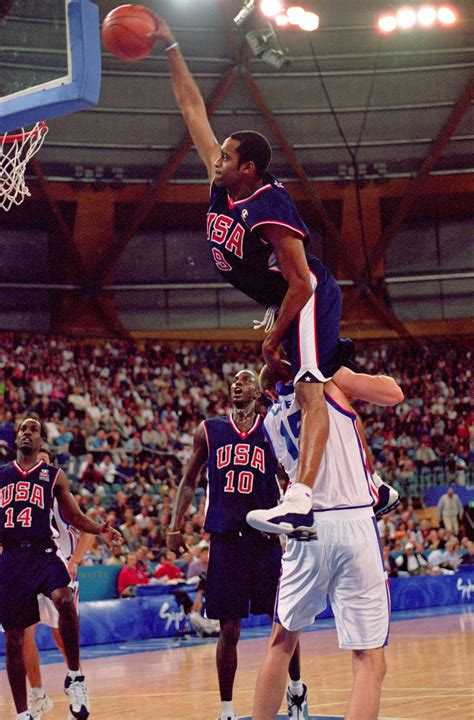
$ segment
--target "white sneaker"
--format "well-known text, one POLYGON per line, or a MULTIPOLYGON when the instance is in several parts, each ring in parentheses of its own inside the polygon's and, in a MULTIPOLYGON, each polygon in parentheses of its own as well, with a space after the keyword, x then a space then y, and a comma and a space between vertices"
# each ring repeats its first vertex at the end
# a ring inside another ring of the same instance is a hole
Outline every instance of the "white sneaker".
POLYGON ((90 705, 88 691, 84 676, 77 676, 75 680, 72 680, 67 674, 64 685, 64 691, 66 695, 68 695, 70 703, 68 720, 87 720, 90 712, 90 705))
POLYGON ((43 690, 38 691, 37 687, 30 690, 28 698, 28 710, 34 720, 39 720, 53 708, 53 702, 43 690))
POLYGON ((312 499, 311 490, 301 483, 297 483, 288 489, 281 504, 273 508, 265 510, 255 510, 248 513, 246 517, 247 522, 250 526, 263 532, 274 534, 285 534, 303 533, 316 535, 312 505, 312 499))
POLYGON ((222 713, 217 720, 238 720, 238 717, 236 713, 222 713))
POLYGON ((307 691, 307 686, 303 684, 303 692, 300 696, 292 694, 290 687, 288 687, 287 692, 288 720, 308 720, 307 691))

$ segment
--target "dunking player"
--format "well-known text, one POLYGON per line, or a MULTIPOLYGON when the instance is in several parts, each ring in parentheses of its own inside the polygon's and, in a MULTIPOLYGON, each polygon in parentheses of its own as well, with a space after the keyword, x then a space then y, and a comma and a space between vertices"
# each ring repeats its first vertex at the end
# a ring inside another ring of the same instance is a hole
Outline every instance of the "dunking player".
POLYGON ((168 56, 172 85, 175 97, 200 158, 205 165, 212 183, 207 223, 208 240, 215 265, 225 279, 254 300, 270 309, 276 307, 279 313, 266 313, 269 331, 262 347, 264 359, 270 367, 281 370, 280 343, 284 340, 291 358, 292 374, 301 411, 300 459, 297 482, 287 493, 284 501, 275 511, 275 517, 295 529, 312 525, 311 487, 320 462, 328 434, 329 423, 322 385, 339 367, 337 357, 341 303, 341 293, 333 276, 317 258, 305 252, 309 232, 287 191, 267 170, 271 159, 271 148, 265 137, 254 131, 235 132, 219 145, 209 123, 203 98, 187 66, 172 32, 164 19, 157 18, 157 31, 151 34, 163 44, 168 56))
MULTIPOLYGON (((55 542, 67 563, 68 571, 71 577, 70 587, 73 593, 76 611, 78 607, 79 595, 79 584, 77 580, 77 568, 86 553, 94 543, 95 535, 83 532, 78 533, 71 525, 65 521, 60 512, 56 497, 53 502, 53 522, 55 533, 55 542)), ((31 688, 28 700, 28 709, 34 720, 39 720, 52 709, 53 703, 42 686, 42 682, 39 655, 35 640, 37 623, 25 629, 24 642, 24 658, 27 676, 31 688)), ((49 625, 52 629, 52 633, 57 646, 64 656, 64 649, 58 627, 58 613, 51 599, 41 594, 38 599, 40 612, 40 622, 49 625)), ((42 446, 37 458, 48 464, 52 465, 52 454, 47 446, 42 446)))
MULTIPOLYGON (((261 418, 256 412, 255 403, 260 394, 254 373, 244 369, 235 375, 231 388, 232 412, 228 417, 213 418, 202 422, 195 431, 193 453, 180 484, 167 538, 168 546, 176 552, 184 549, 184 539, 178 528, 194 496, 199 475, 205 463, 208 463, 208 504, 204 529, 211 534, 210 551, 206 589, 206 610, 209 618, 220 620, 220 631, 216 659, 221 702, 220 720, 237 720, 232 700, 234 679, 237 667, 237 645, 240 635, 240 621, 250 613, 272 615, 280 570, 281 554, 280 543, 274 538, 268 538, 248 526, 245 519, 248 512, 256 508, 269 508, 277 503, 280 491, 277 476, 277 461, 263 431, 261 418)), ((294 720, 302 720, 306 715, 306 689, 300 681, 299 648, 295 646, 289 669, 292 690, 288 716, 294 720)))
MULTIPOLYGON (((389 600, 379 536, 373 510, 378 495, 365 458, 356 416, 347 398, 332 381, 325 385, 325 397, 330 419, 329 437, 313 487, 313 503, 317 536, 307 543, 293 538, 288 541, 283 563, 272 635, 257 681, 253 714, 254 720, 275 720, 283 694, 288 661, 302 629, 313 622, 316 615, 324 609, 328 593, 335 618, 340 647, 353 650, 353 684, 345 716, 346 720, 377 720, 381 687, 386 668, 384 651, 389 629, 389 600)), ((265 428, 277 455, 291 478, 295 478, 298 458, 300 412, 292 384, 279 383, 277 390, 279 398, 265 419, 265 428)), ((381 404, 395 404, 403 398, 402 392, 391 378, 366 376, 366 381, 372 381, 375 401, 379 391, 381 404)), ((274 375, 265 367, 260 378, 262 390, 274 389, 274 375)), ((246 518, 253 527, 266 528, 268 522, 253 510, 246 518)))
POLYGON ((16 439, 17 460, 0 467, 0 543, 3 549, 0 559, 0 621, 5 631, 7 673, 17 713, 17 720, 32 720, 27 708, 26 675, 23 651, 25 629, 39 621, 38 595, 42 593, 53 601, 59 616, 59 628, 68 668, 64 689, 69 698, 69 719, 86 720, 89 715, 89 702, 86 682, 80 670, 78 619, 70 586, 71 577, 52 537, 50 513, 54 497, 58 500, 60 510, 65 519, 79 530, 101 536, 106 542, 121 541, 120 535, 106 524, 102 526, 91 521, 83 515, 70 492, 68 480, 62 471, 37 459, 44 433, 40 422, 33 418, 27 418, 20 423, 16 439))

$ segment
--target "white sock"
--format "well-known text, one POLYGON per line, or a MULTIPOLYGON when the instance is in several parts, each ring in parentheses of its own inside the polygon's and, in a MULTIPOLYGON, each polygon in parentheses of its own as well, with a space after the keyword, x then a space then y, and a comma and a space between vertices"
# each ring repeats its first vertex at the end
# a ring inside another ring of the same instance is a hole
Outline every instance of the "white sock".
POLYGON ((221 715, 230 715, 234 714, 234 712, 233 701, 221 701, 221 715))
POLYGON ((37 687, 33 687, 31 688, 31 692, 35 695, 39 697, 41 697, 45 695, 45 691, 42 685, 37 687))
POLYGON ((289 687, 292 694, 293 695, 299 696, 303 694, 303 684, 301 680, 301 679, 295 681, 291 679, 290 678, 290 683, 289 687))
POLYGON ((68 669, 68 675, 74 682, 77 678, 77 677, 81 676, 81 671, 79 670, 72 670, 68 669))
POLYGON ((17 714, 17 720, 32 720, 32 718, 31 714, 27 711, 17 714))
POLYGON ((373 474, 372 472, 372 478, 377 489, 383 484, 383 480, 382 479, 375 471, 373 474))
POLYGON ((299 482, 298 482, 290 486, 285 494, 290 494, 294 497, 304 497, 302 496, 310 497, 313 491, 307 486, 299 482))

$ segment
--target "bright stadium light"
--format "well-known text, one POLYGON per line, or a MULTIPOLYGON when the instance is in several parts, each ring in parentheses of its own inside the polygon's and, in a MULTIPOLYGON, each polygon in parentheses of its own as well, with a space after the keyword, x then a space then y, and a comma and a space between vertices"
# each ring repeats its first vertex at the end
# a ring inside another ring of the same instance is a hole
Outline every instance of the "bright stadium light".
POLYGON ((286 13, 290 24, 295 25, 300 25, 301 22, 306 12, 303 7, 299 6, 291 6, 287 8, 286 13))
POLYGON ((394 15, 383 15, 378 20, 378 26, 381 31, 387 33, 393 32, 398 26, 397 20, 394 15))
POLYGON ((299 24, 300 28, 305 31, 311 32, 315 30, 319 27, 319 16, 312 12, 306 11, 302 19, 299 24))
POLYGON ((432 25, 436 22, 437 17, 437 13, 435 8, 431 6, 423 6, 417 11, 417 16, 418 22, 421 26, 428 27, 432 25))
POLYGON ((450 25, 455 24, 458 18, 456 11, 452 7, 448 6, 443 6, 438 9, 437 14, 439 22, 444 25, 450 25))
POLYGON ((289 22, 289 20, 286 14, 278 14, 274 19, 276 25, 280 27, 284 27, 288 26, 289 22))
POLYGON ((398 10, 396 16, 398 27, 401 29, 410 29, 416 24, 417 18, 416 12, 412 8, 408 7, 403 7, 398 10))
POLYGON ((284 12, 284 6, 282 0, 261 0, 260 5, 260 10, 262 14, 266 17, 272 18, 284 12))

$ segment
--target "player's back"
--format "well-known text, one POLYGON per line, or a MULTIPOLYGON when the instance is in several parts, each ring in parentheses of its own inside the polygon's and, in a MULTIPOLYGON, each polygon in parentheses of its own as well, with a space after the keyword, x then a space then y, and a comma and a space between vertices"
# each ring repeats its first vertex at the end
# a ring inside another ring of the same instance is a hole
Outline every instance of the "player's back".
POLYGON ((52 505, 54 487, 59 470, 41 461, 28 471, 23 470, 15 461, 0 467, 0 540, 6 541, 11 540, 27 540, 31 538, 48 539, 52 536, 50 513, 52 505))
POLYGON ((278 502, 280 490, 277 478, 277 461, 263 430, 261 419, 258 415, 253 426, 248 432, 240 432, 231 416, 224 418, 215 418, 205 421, 204 425, 208 446, 208 505, 205 523, 206 532, 232 532, 249 529, 245 517, 250 510, 271 508, 278 502))
MULTIPOLYGON (((313 509, 321 511, 335 509, 373 506, 378 498, 356 423, 357 416, 350 408, 346 398, 334 384, 329 383, 325 395, 329 419, 329 434, 327 442, 313 487, 313 509)), ((279 388, 279 402, 272 407, 265 421, 265 426, 277 456, 293 483, 296 477, 301 414, 291 383, 279 388)))

